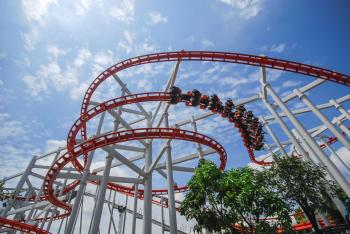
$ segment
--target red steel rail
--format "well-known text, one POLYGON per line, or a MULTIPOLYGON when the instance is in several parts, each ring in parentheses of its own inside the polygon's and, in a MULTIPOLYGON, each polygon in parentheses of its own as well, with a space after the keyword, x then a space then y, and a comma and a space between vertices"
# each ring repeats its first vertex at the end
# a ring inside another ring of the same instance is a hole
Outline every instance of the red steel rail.
MULTIPOLYGON (((153 139, 172 139, 189 141, 205 145, 215 150, 219 154, 221 163, 219 168, 224 169, 225 167, 227 157, 225 149, 215 140, 202 134, 191 131, 169 128, 140 128, 138 129, 134 129, 117 132, 113 132, 108 134, 99 136, 77 145, 68 153, 66 153, 56 160, 56 161, 50 168, 45 177, 43 187, 44 194, 51 203, 66 210, 70 211, 70 205, 58 199, 54 191, 53 184, 60 170, 66 165, 79 156, 87 153, 93 150, 113 144, 116 144, 122 142, 134 140, 153 139)), ((129 192, 132 188, 124 186, 129 192)), ((121 187, 123 186, 119 185, 117 186, 121 187)))
POLYGON ((48 234, 51 232, 48 232, 37 227, 32 225, 15 220, 5 219, 7 218, 0 217, 0 226, 2 227, 6 227, 11 229, 16 230, 27 233, 36 234, 48 234))

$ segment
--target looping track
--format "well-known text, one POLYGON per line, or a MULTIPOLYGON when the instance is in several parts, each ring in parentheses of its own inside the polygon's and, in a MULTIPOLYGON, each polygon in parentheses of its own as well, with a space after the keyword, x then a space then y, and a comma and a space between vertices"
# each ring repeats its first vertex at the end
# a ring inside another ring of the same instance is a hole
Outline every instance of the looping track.
MULTIPOLYGON (((146 64, 162 62, 180 61, 201 61, 235 63, 253 66, 257 66, 286 71, 314 77, 330 81, 350 87, 350 76, 341 73, 318 67, 290 61, 260 56, 235 53, 200 51, 179 51, 177 52, 169 52, 144 55, 125 60, 110 67, 99 75, 91 84, 85 93, 81 108, 81 115, 71 128, 67 138, 67 146, 68 152, 59 158, 48 171, 44 181, 44 191, 45 195, 40 197, 39 200, 48 200, 53 204, 66 210, 63 214, 56 215, 53 219, 59 219, 67 217, 70 213, 71 208, 69 204, 58 199, 58 193, 54 193, 53 183, 61 169, 66 165, 71 162, 78 171, 82 172, 84 168, 77 159, 80 155, 87 156, 87 153, 98 148, 125 141, 147 139, 175 139, 189 141, 199 143, 207 146, 213 149, 219 154, 221 163, 220 168, 225 169, 227 156, 224 148, 217 142, 213 139, 199 133, 179 129, 165 128, 142 128, 110 133, 90 139, 88 139, 86 129, 86 123, 95 116, 101 113, 117 107, 129 104, 150 101, 161 101, 166 102, 170 100, 169 93, 159 92, 138 94, 120 97, 100 104, 94 108, 88 109, 90 104, 91 98, 99 85, 109 77, 114 75, 121 71, 131 67, 146 64), (77 145, 76 138, 79 131, 81 132, 83 143, 77 145)), ((0 218, 0 225, 29 233, 49 233, 34 226, 27 224, 18 221, 0 218)), ((107 188, 132 196, 138 196, 141 200, 143 197, 143 190, 139 189, 139 194, 134 194, 133 188, 112 183, 108 183, 107 188)), ((253 148, 246 147, 251 161, 261 165, 270 165, 270 162, 256 161, 253 148)), ((77 180, 64 188, 63 194, 72 190, 81 182, 77 180)), ((168 193, 166 189, 152 190, 152 195, 168 193)), ((184 186, 180 187, 176 187, 175 191, 180 192, 185 191, 187 187, 184 186)), ((334 137, 329 139, 327 143, 332 143, 338 140, 334 137)), ((35 221, 43 221, 43 218, 39 218, 35 221)), ((97 180, 90 183, 98 184, 97 180)), ((35 197, 29 199, 31 202, 35 197)), ((16 199, 22 199, 20 196, 16 199)), ((159 204, 155 201, 152 202, 159 204)))

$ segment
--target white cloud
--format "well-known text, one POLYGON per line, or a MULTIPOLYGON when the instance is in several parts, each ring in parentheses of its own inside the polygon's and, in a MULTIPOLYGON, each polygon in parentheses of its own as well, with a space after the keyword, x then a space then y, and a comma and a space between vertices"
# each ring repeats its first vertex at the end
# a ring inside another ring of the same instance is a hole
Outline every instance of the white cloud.
POLYGON ((238 11, 239 16, 240 16, 245 19, 249 19, 254 17, 258 15, 258 14, 262 9, 261 4, 261 0, 218 0, 221 1, 223 3, 228 5, 238 11))
POLYGON ((74 64, 76 67, 80 67, 85 64, 90 57, 91 57, 91 53, 90 50, 86 49, 87 48, 83 48, 79 50, 77 58, 74 60, 74 64))
POLYGON ((23 79, 24 83, 27 85, 29 93, 32 96, 37 96, 42 93, 46 93, 48 91, 48 87, 46 82, 44 80, 37 76, 27 75, 28 76, 24 76, 23 79))
POLYGON ((138 89, 143 91, 144 92, 148 92, 152 90, 152 85, 150 81, 146 79, 140 79, 142 80, 138 80, 137 83, 137 87, 138 89))
POLYGON ((207 39, 203 39, 202 41, 202 45, 206 48, 210 47, 214 47, 214 43, 211 41, 207 39))
POLYGON ((159 12, 150 12, 149 15, 151 22, 151 24, 155 25, 158 24, 163 23, 167 23, 168 19, 160 14, 159 12))
POLYGON ((286 46, 286 44, 285 43, 282 43, 278 44, 273 44, 270 49, 271 52, 274 52, 281 53, 285 50, 286 46))
POLYGON ((21 122, 16 120, 12 120, 11 116, 9 114, 5 113, 0 113, 0 139, 3 140, 12 137, 16 137, 24 134, 25 132, 24 128, 21 122))
POLYGON ((134 43, 134 35, 128 31, 126 29, 123 33, 125 40, 121 40, 118 44, 118 48, 124 49, 126 53, 131 53, 133 51, 134 43))
POLYGON ((113 51, 109 50, 105 51, 98 52, 95 56, 94 61, 96 64, 104 66, 108 65, 112 65, 113 63, 113 59, 114 55, 113 51))
POLYGON ((82 99, 85 93, 89 86, 89 84, 87 83, 83 83, 79 84, 79 86, 76 86, 71 89, 70 90, 70 96, 73 100, 77 100, 82 99))
POLYGON ((156 46, 152 45, 147 42, 144 42, 142 45, 142 51, 143 53, 150 52, 155 52, 156 48, 156 46))
POLYGON ((54 4, 58 6, 57 0, 22 0, 22 6, 24 14, 26 19, 29 23, 33 22, 41 24, 45 24, 44 17, 48 12, 49 7, 54 4))
POLYGON ((46 141, 45 149, 45 153, 51 152, 58 149, 58 148, 62 147, 66 147, 66 141, 64 140, 60 140, 50 139, 46 141))
POLYGON ((123 33, 126 40, 129 45, 133 45, 134 43, 134 36, 128 31, 124 31, 123 33))
POLYGON ((269 46, 265 45, 261 47, 261 50, 264 51, 274 52, 278 53, 282 53, 284 52, 286 48, 286 44, 284 43, 280 43, 278 44, 274 44, 271 46, 269 46))
POLYGON ((22 33, 22 37, 24 41, 24 46, 26 50, 30 50, 29 51, 34 49, 36 44, 38 41, 40 37, 40 33, 37 27, 32 27, 30 31, 26 33, 22 33))
POLYGON ((76 2, 74 5, 76 14, 80 16, 85 15, 87 11, 89 11, 90 8, 92 4, 92 0, 80 0, 80 2, 76 2))
POLYGON ((119 6, 120 7, 111 7, 110 12, 109 12, 112 17, 116 19, 125 23, 130 23, 134 21, 135 9, 134 0, 123 0, 119 6))
POLYGON ((43 93, 48 93, 49 89, 49 83, 53 86, 56 91, 62 91, 70 89, 78 84, 78 71, 76 67, 68 65, 63 72, 59 64, 55 61, 49 61, 47 64, 41 65, 35 76, 31 75, 27 75, 23 77, 23 82, 27 85, 30 95, 34 96, 38 96, 43 93))
POLYGON ((66 54, 67 52, 64 50, 57 47, 59 46, 53 45, 48 45, 47 48, 48 53, 52 54, 55 57, 53 58, 57 58, 66 54))

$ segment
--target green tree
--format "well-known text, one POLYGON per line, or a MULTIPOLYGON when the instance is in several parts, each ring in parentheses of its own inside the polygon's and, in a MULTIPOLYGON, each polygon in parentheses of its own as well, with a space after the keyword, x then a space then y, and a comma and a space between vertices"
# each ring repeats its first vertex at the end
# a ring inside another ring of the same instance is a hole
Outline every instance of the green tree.
POLYGON ((180 213, 188 219, 195 219, 196 221, 195 229, 199 231, 204 228, 208 229, 210 231, 222 231, 220 230, 229 231, 231 228, 231 224, 237 221, 236 213, 232 211, 229 207, 225 207, 223 201, 225 193, 221 187, 221 180, 224 174, 213 162, 201 160, 191 179, 188 184, 189 189, 180 207, 180 213))
POLYGON ((318 165, 305 161, 298 157, 274 157, 274 162, 269 171, 271 175, 269 177, 271 178, 270 182, 276 189, 281 197, 295 206, 300 206, 311 223, 317 233, 322 233, 317 224, 316 213, 315 215, 316 210, 324 210, 325 208, 323 195, 328 193, 332 195, 336 193, 338 188, 334 182, 327 179, 326 176, 326 172, 324 168, 318 165))
POLYGON ((258 233, 277 233, 277 226, 282 226, 286 232, 290 231, 291 224, 291 220, 289 216, 290 206, 285 203, 268 183, 270 174, 265 171, 260 171, 247 167, 244 168, 232 169, 227 172, 222 182, 225 192, 226 190, 225 199, 225 206, 230 206, 237 213, 240 220, 245 222, 249 227, 251 233, 255 232, 258 233), (265 219, 269 217, 276 217, 276 220, 272 223, 265 219))
POLYGON ((285 230, 289 230, 291 222, 289 215, 289 206, 281 200, 279 196, 275 193, 266 181, 268 179, 269 173, 257 171, 249 168, 232 169, 226 172, 222 172, 213 162, 202 160, 188 184, 189 190, 180 208, 180 213, 188 219, 195 219, 197 222, 195 229, 199 230, 205 228, 211 231, 216 231, 235 232, 233 225, 239 223, 243 227, 246 223, 249 227, 248 232, 255 233, 275 233, 277 230, 277 225, 282 225, 285 230), (265 219, 265 217, 277 216, 276 222, 273 224, 265 219))
POLYGON ((13 193, 10 192, 5 190, 4 186, 4 182, 2 181, 0 181, 0 201, 2 202, 13 198, 13 193))

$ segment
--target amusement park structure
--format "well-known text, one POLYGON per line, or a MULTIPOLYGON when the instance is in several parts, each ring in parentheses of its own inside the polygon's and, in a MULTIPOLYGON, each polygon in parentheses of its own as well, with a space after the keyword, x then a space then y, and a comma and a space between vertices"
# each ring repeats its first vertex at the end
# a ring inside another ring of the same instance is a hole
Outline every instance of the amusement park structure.
MULTIPOLYGON (((13 192, 14 198, 6 202, 0 210, 0 232, 51 233, 150 233, 160 232, 181 233, 191 233, 191 223, 181 223, 177 209, 181 202, 176 198, 175 194, 186 192, 187 188, 186 184, 177 185, 174 174, 193 173, 199 159, 215 156, 221 169, 225 169, 228 154, 220 142, 197 131, 201 123, 215 115, 224 118, 237 129, 251 161, 262 166, 267 166, 274 162, 266 159, 274 154, 287 156, 296 155, 326 167, 329 176, 350 196, 350 185, 343 173, 329 156, 334 155, 348 171, 348 166, 334 148, 333 143, 350 151, 349 111, 346 107, 350 99, 350 94, 332 99, 324 103, 316 103, 308 97, 310 93, 324 83, 333 82, 340 86, 350 86, 350 76, 322 68, 300 63, 266 57, 234 53, 199 51, 178 51, 144 55, 125 60, 110 67, 100 74, 89 86, 84 96, 79 117, 73 124, 68 133, 66 146, 42 156, 34 156, 24 171, 12 176, 4 178, 5 190, 13 192), (176 81, 180 64, 187 61, 202 61, 241 64, 260 68, 260 91, 254 95, 235 100, 229 99, 223 102, 214 93, 205 93, 204 90, 182 91, 183 85, 176 81), (174 67, 162 91, 143 93, 134 93, 120 76, 120 72, 129 68, 146 64, 174 62, 174 67), (295 73, 316 78, 306 85, 283 96, 279 95, 270 83, 265 68, 295 73), (108 80, 114 80, 120 89, 121 96, 100 102, 93 99, 100 86, 108 80), (185 117, 170 125, 169 116, 174 105, 183 108, 195 108, 202 109, 203 113, 185 117), (172 145, 179 141, 192 142, 195 146, 196 153, 179 156, 172 145), (268 111, 269 115, 259 116, 245 108, 246 104, 257 103, 268 111), (321 123, 317 127, 309 128, 297 117, 309 114, 312 121, 321 123), (159 187, 152 183, 152 177, 156 174, 162 178, 166 187, 159 187), (293 109, 288 105, 293 99, 303 103, 303 108, 293 109), (255 156, 255 151, 263 151, 267 156, 262 159, 255 156), (149 112, 145 106, 150 103, 156 103, 156 107, 149 112), (131 172, 126 174, 118 173, 119 168, 126 168, 131 172), (323 111, 332 109, 333 116, 325 115, 323 111), (101 165, 101 157, 105 156, 105 161, 101 165), (263 141, 268 136, 272 142, 263 141), (160 147, 157 141, 163 142, 160 147), (279 131, 272 130, 279 127, 279 131), (283 137, 288 139, 282 142, 283 137), (156 148, 159 152, 154 154, 156 148)), ((333 197, 333 202, 344 216, 344 206, 338 198, 333 197)), ((309 223, 293 226, 298 230, 311 227, 309 223)), ((321 214, 325 226, 330 225, 329 221, 321 214)))

